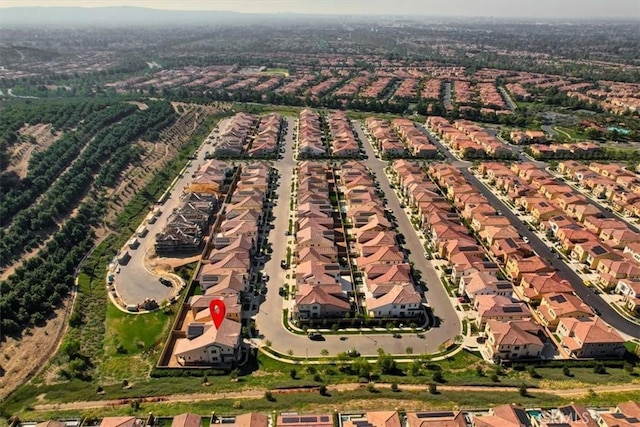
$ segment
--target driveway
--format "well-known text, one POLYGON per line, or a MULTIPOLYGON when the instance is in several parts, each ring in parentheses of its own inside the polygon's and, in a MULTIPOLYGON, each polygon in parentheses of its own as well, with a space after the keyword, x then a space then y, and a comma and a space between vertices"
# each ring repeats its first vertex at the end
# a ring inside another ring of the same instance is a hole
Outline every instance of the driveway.
POLYGON ((192 181, 192 176, 205 161, 205 156, 207 149, 207 145, 203 143, 196 154, 196 158, 190 162, 183 174, 179 176, 167 200, 161 205, 156 205, 162 210, 155 223, 147 225, 148 233, 144 238, 137 237, 141 245, 136 249, 128 249, 131 258, 127 264, 119 267, 120 272, 115 274, 115 280, 114 285, 119 296, 127 306, 142 303, 146 298, 153 299, 160 303, 174 295, 174 288, 159 283, 159 276, 151 272, 147 267, 155 265, 156 260, 148 260, 148 253, 152 253, 156 235, 163 230, 171 213, 180 203, 180 199, 185 189, 192 181))
MULTIPOLYGON (((599 312, 602 319, 620 332, 636 338, 640 338, 640 329, 638 325, 624 318, 597 294, 584 284, 581 278, 545 244, 534 232, 530 231, 526 225, 522 223, 509 207, 505 204, 487 187, 479 180, 469 172, 467 167, 454 162, 469 183, 476 187, 488 200, 492 206, 502 211, 503 215, 507 217, 520 234, 528 238, 533 249, 541 258, 549 260, 552 267, 556 269, 560 275, 569 281, 573 287, 576 294, 586 303, 599 312)), ((431 139, 434 143, 445 155, 450 160, 456 160, 454 156, 431 134, 431 139)))
POLYGON ((288 229, 289 205, 294 166, 293 151, 294 132, 293 119, 288 118, 288 132, 284 140, 284 158, 274 165, 280 173, 280 179, 276 194, 276 204, 273 211, 274 216, 273 229, 269 232, 268 240, 272 245, 273 251, 271 258, 265 263, 264 270, 270 277, 267 294, 255 317, 259 336, 264 340, 269 340, 273 349, 286 355, 290 350, 293 355, 304 357, 319 357, 324 349, 332 355, 355 348, 363 355, 377 355, 377 348, 383 348, 386 352, 399 355, 406 354, 406 348, 411 346, 415 354, 436 352, 441 344, 461 333, 461 322, 435 272, 423 255, 422 246, 408 218, 401 208, 383 171, 386 163, 375 158, 373 151, 358 122, 354 122, 354 127, 369 157, 367 164, 375 174, 387 196, 390 208, 394 210, 399 226, 399 231, 404 234, 407 242, 404 247, 411 251, 410 259, 415 263, 416 268, 422 271, 423 279, 428 283, 427 300, 441 320, 441 325, 422 334, 422 338, 412 333, 402 334, 402 338, 393 338, 392 334, 351 334, 337 335, 324 334, 324 341, 313 341, 302 335, 294 334, 285 329, 283 323, 283 299, 278 293, 278 288, 284 284, 286 272, 280 268, 280 261, 286 259, 286 238, 285 233, 288 229))

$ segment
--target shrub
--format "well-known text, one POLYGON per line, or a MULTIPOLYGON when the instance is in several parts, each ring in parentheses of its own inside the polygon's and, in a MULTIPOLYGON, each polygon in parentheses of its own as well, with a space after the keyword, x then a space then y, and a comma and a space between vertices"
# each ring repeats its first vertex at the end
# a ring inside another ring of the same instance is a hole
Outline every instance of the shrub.
POLYGON ((442 373, 442 371, 438 370, 434 372, 432 376, 433 381, 437 382, 438 383, 443 383, 444 381, 444 377, 442 373))
POLYGON ((271 391, 267 390, 266 392, 265 390, 264 397, 265 399, 270 402, 275 402, 276 400, 271 391))
POLYGON ((241 401, 234 401, 233 406, 232 404, 233 409, 242 409, 242 405, 241 401))
POLYGON ((327 386, 325 385, 321 385, 319 388, 319 394, 322 396, 326 396, 327 394, 327 386))
POLYGON ((485 375, 483 367, 481 365, 477 365, 475 371, 476 369, 476 375, 480 377, 483 377, 485 375))
POLYGON ((292 379, 296 379, 297 377, 297 370, 294 368, 293 367, 290 371, 290 376, 292 379))
POLYGON ((528 393, 527 387, 525 383, 523 383, 518 387, 518 391, 520 395, 520 396, 525 397, 529 394, 528 393))
POLYGON ((307 373, 312 375, 315 374, 316 374, 317 370, 314 366, 310 365, 305 368, 307 373))
POLYGON ((569 366, 565 365, 563 368, 563 373, 564 375, 569 377, 570 375, 571 377, 571 372, 569 366))
POLYGON ((435 383, 430 383, 428 387, 428 390, 430 394, 436 394, 438 393, 437 388, 437 384, 435 383))
POLYGON ((320 374, 316 373, 313 378, 314 381, 317 382, 321 382, 322 380, 322 378, 320 374))
POLYGON ((398 392, 399 390, 398 384, 396 382, 392 382, 391 385, 391 390, 394 392, 398 392))
POLYGON ((602 363, 597 363, 594 365, 593 372, 596 374, 605 374, 607 373, 606 368, 602 363))
POLYGON ((369 383, 367 386, 367 391, 369 391, 371 393, 375 393, 377 391, 374 384, 373 383, 369 383))
POLYGON ((492 382, 499 382, 499 378, 497 374, 496 373, 492 373, 494 374, 491 374, 490 378, 492 382))

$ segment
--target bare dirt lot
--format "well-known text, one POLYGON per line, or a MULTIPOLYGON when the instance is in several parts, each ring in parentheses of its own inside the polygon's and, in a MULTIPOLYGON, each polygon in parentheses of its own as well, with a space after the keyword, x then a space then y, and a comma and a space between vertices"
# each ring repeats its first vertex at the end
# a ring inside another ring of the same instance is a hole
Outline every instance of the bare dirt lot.
POLYGON ((64 332, 66 325, 67 314, 71 308, 71 297, 65 299, 64 305, 55 311, 53 316, 44 327, 33 328, 26 331, 21 339, 7 338, 6 341, 0 342, 0 354, 2 354, 0 365, 4 369, 0 373, 0 401, 42 368, 57 349, 59 340, 64 332))
POLYGON ((7 168, 7 172, 14 172, 21 178, 25 177, 27 173, 29 159, 34 152, 41 151, 48 147, 56 141, 62 136, 61 132, 56 134, 52 133, 52 124, 37 124, 35 125, 29 125, 25 126, 19 130, 20 140, 21 142, 12 147, 11 154, 11 163, 7 168))

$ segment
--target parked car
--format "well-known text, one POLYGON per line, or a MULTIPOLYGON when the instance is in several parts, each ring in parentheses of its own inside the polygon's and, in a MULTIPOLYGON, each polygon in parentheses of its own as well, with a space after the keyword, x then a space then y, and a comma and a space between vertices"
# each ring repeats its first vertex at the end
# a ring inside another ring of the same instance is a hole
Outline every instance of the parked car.
POLYGON ((324 337, 323 337, 322 333, 318 332, 310 332, 309 334, 308 332, 308 337, 311 341, 312 340, 318 341, 323 340, 324 337))
POLYGON ((353 349, 347 350, 346 353, 348 356, 353 357, 358 357, 361 355, 359 351, 354 348, 353 349))
POLYGON ((283 269, 287 269, 289 267, 286 261, 285 260, 281 260, 280 265, 281 268, 283 269))
POLYGON ((403 336, 399 333, 394 333, 393 336, 393 338, 400 338, 403 336))

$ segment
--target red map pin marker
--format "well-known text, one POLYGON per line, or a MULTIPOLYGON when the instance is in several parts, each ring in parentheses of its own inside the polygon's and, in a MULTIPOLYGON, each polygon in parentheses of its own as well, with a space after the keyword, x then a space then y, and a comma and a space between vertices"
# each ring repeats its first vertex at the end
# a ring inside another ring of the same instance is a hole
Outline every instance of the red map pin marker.
POLYGON ((210 315, 217 330, 220 326, 225 317, 226 311, 226 306, 223 300, 214 299, 210 303, 209 305, 210 315))

